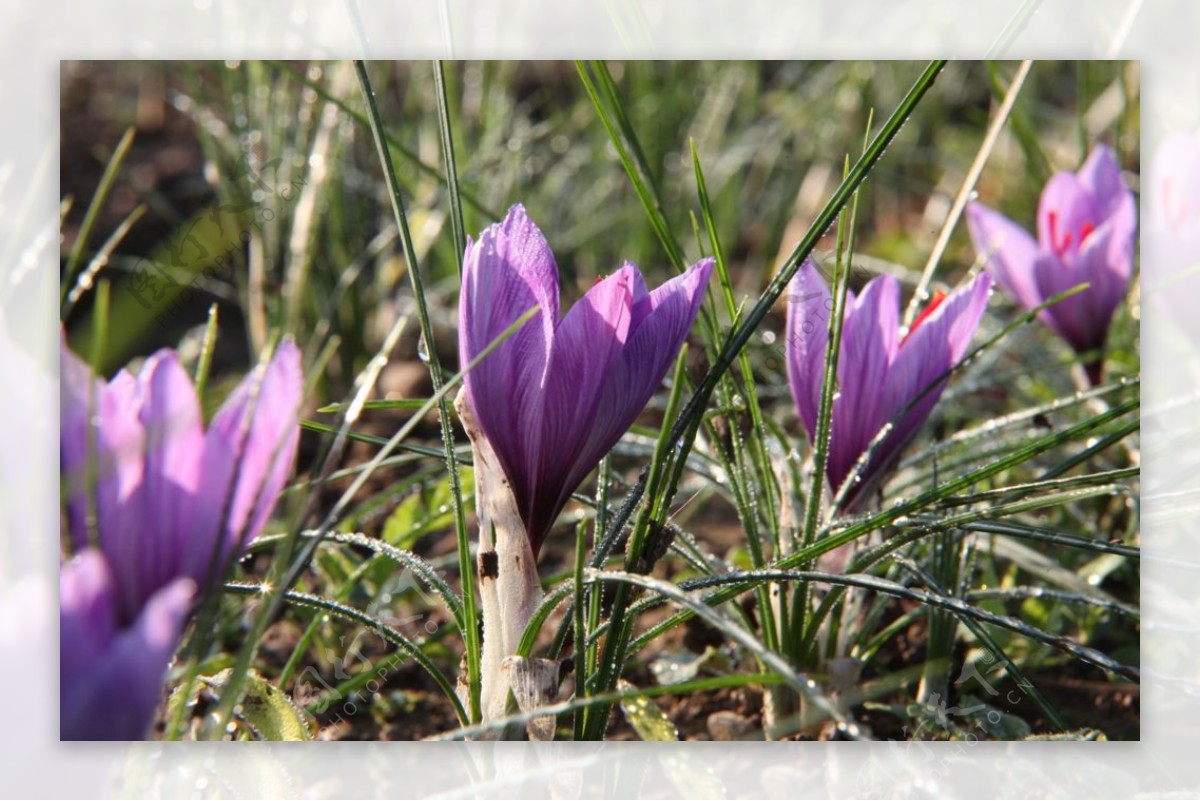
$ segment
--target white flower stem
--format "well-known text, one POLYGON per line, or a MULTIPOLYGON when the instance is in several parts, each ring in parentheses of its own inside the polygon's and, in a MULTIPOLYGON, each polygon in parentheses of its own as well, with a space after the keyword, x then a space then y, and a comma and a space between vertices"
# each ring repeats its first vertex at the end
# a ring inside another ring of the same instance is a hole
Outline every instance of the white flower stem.
POLYGON ((484 723, 506 717, 510 688, 509 674, 503 665, 506 659, 515 655, 526 626, 543 596, 532 547, 507 477, 493 449, 474 418, 464 393, 460 390, 455 406, 472 446, 474 461, 476 504, 480 535, 477 563, 483 627, 480 705, 484 723))

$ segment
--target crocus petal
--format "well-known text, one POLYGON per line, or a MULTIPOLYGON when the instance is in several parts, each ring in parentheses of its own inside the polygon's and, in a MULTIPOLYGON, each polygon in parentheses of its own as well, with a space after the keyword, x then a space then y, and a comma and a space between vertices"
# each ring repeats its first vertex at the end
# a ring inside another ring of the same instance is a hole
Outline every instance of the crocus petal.
POLYGON ((174 581, 152 596, 131 627, 118 630, 116 585, 101 553, 91 549, 62 567, 60 574, 60 738, 64 740, 137 740, 146 735, 160 697, 163 678, 194 597, 195 585, 188 579, 174 581))
POLYGON ((966 214, 970 233, 976 249, 984 259, 988 271, 1003 288, 1027 308, 1037 307, 1043 299, 1038 289, 1033 267, 1039 252, 1037 242, 1022 228, 1001 214, 977 202, 970 202, 967 207, 966 214))
POLYGON ((200 407, 192 380, 180 363, 174 351, 163 349, 149 358, 138 375, 140 394, 140 421, 145 433, 143 485, 141 494, 143 530, 138 536, 137 568, 135 576, 118 576, 119 582, 136 581, 136 609, 151 595, 178 575, 180 555, 184 548, 184 538, 192 523, 192 499, 198 485, 204 438, 200 407))
POLYGON ((145 432, 140 420, 141 393, 136 379, 123 369, 108 384, 99 400, 96 439, 95 474, 96 512, 100 546, 118 579, 124 619, 136 613, 142 600, 138 555, 146 525, 143 515, 145 432))
POLYGON ((658 388, 673 363, 698 314, 714 264, 713 259, 705 259, 692 265, 683 273, 665 282, 654 290, 640 297, 636 303, 634 315, 638 322, 604 381, 596 418, 576 464, 567 479, 568 494, 616 443, 638 417, 658 388))
POLYGON ((182 572, 202 584, 206 580, 215 548, 220 547, 218 566, 223 564, 233 550, 239 549, 255 537, 273 508, 295 454, 298 437, 298 415, 302 392, 302 377, 299 351, 289 338, 280 344, 268 366, 243 380, 214 417, 205 437, 198 497, 205 500, 198 506, 182 572))
POLYGON ((64 332, 60 344, 60 467, 68 509, 68 523, 74 549, 81 549, 87 545, 87 471, 89 419, 96 411, 105 386, 104 382, 93 377, 90 366, 69 349, 64 332))
POLYGON ((1093 220, 1093 225, 1113 215, 1124 197, 1129 194, 1122 180, 1120 168, 1115 152, 1109 146, 1097 145, 1091 152, 1077 174, 1079 182, 1091 194, 1099 220, 1093 220))
POLYGON ((1062 254, 1077 251, 1081 230, 1088 224, 1095 226, 1103 219, 1102 209, 1092 194, 1074 173, 1064 171, 1055 174, 1046 185, 1040 198, 1037 214, 1038 241, 1042 249, 1062 254))
POLYGON ((1128 280, 1123 268, 1108 257, 1117 231, 1111 219, 1095 231, 1074 261, 1063 264, 1039 264, 1038 272, 1039 288, 1048 298, 1084 283, 1088 284, 1087 288, 1050 306, 1039 315, 1079 354, 1102 347, 1106 338, 1108 327, 1116 307, 1122 299, 1128 280))
POLYGON ((912 438, 935 406, 949 378, 943 375, 962 360, 985 309, 992 285, 992 279, 987 273, 981 273, 970 282, 953 292, 905 341, 899 349, 883 388, 883 405, 889 409, 895 427, 871 457, 871 470, 876 473, 887 467, 912 438), (909 411, 902 411, 911 404, 909 411))
POLYGON ((839 355, 838 384, 839 394, 834 402, 831 426, 832 437, 829 451, 828 470, 834 491, 890 415, 889 410, 882 402, 881 388, 886 380, 891 362, 896 353, 899 323, 899 283, 893 276, 883 275, 869 282, 858 297, 847 303, 847 313, 843 325, 839 355))
POLYGON ((812 437, 816 430, 828 337, 828 320, 833 304, 830 292, 811 258, 805 262, 797 272, 789 289, 786 328, 786 349, 789 383, 802 423, 812 437))
POLYGON ((634 266, 627 266, 597 283, 567 312, 555 332, 543 390, 541 432, 537 442, 554 444, 526 454, 527 487, 517 480, 518 503, 535 546, 552 524, 565 499, 559 496, 573 490, 579 481, 572 482, 581 464, 587 464, 584 475, 603 454, 593 456, 587 448, 589 430, 600 412, 605 385, 610 381, 614 363, 621 355, 629 338, 633 314, 635 282, 644 294, 644 285, 634 266))
POLYGON ((463 370, 531 307, 540 310, 518 330, 505 339, 465 376, 464 385, 475 417, 515 484, 529 485, 530 454, 539 453, 542 415, 542 389, 558 315, 559 290, 556 264, 545 238, 520 205, 514 205, 502 223, 488 227, 477 242, 469 242, 464 263, 459 312, 459 341, 460 365, 463 370))

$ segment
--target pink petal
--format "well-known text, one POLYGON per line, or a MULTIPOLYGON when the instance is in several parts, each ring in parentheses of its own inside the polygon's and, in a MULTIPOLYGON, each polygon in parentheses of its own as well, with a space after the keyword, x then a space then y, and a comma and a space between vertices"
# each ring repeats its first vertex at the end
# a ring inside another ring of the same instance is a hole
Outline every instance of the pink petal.
POLYGON ((464 383, 470 407, 514 483, 529 485, 528 454, 538 452, 542 411, 542 391, 558 316, 559 298, 557 267, 545 238, 520 205, 512 206, 503 223, 486 228, 478 242, 467 244, 459 311, 459 359, 463 370, 531 307, 541 310, 494 349, 465 376, 464 383))
POLYGON ((849 304, 843 327, 839 354, 838 381, 840 392, 833 405, 832 429, 838 431, 831 443, 828 465, 831 484, 839 484, 889 417, 888 409, 881 403, 881 391, 897 348, 899 321, 899 283, 892 275, 882 275, 869 282, 859 297, 849 304))
POLYGON ((79 550, 87 546, 87 475, 89 418, 97 412, 106 383, 93 377, 90 366, 69 350, 64 331, 60 343, 60 468, 68 510, 68 523, 74 550, 79 550))
POLYGON ((1040 248, 1064 255, 1078 250, 1082 232, 1086 225, 1097 226, 1104 218, 1103 210, 1090 191, 1075 174, 1068 172, 1059 172, 1052 177, 1042 192, 1037 213, 1038 241, 1040 248))
POLYGON ((91 549, 60 569, 60 738, 64 740, 136 740, 146 736, 161 694, 163 677, 194 598, 195 585, 187 579, 172 582, 150 597, 131 627, 118 627, 115 583, 102 555, 91 549))
POLYGON ((137 557, 138 606, 153 592, 179 575, 181 554, 185 551, 186 533, 192 526, 192 498, 198 486, 204 436, 200 409, 194 385, 173 351, 164 349, 149 358, 139 374, 140 405, 139 418, 146 436, 142 490, 141 494, 143 530, 140 535, 137 557))
POLYGON ((816 430, 828 337, 828 322, 833 304, 832 295, 811 258, 804 263, 793 278, 787 296, 786 349, 789 383, 801 420, 811 439, 816 430))
POLYGON ((182 572, 203 585, 216 547, 220 547, 218 566, 223 565, 230 555, 255 537, 273 508, 293 461, 298 440, 298 417, 303 385, 299 351, 290 339, 282 341, 270 363, 243 380, 215 416, 205 437, 201 476, 197 496, 195 521, 182 572))
POLYGON ((1042 302, 1034 273, 1034 267, 1039 254, 1038 245, 1025 230, 997 212, 981 204, 973 202, 968 204, 966 212, 969 230, 977 252, 983 257, 987 270, 999 284, 1021 304, 1027 308, 1033 308, 1042 302))

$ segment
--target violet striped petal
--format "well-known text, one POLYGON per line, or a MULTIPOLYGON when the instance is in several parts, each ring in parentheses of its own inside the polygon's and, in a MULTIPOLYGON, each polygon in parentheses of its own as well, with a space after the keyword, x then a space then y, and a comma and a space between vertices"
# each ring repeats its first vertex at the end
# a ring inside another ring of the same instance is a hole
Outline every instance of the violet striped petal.
POLYGON ((1048 250, 1063 257, 1078 250, 1085 226, 1093 227, 1102 221, 1101 210, 1093 195, 1074 173, 1060 172, 1052 176, 1041 194, 1036 219, 1039 246, 1044 250, 1048 250))
POLYGON ((884 403, 891 410, 889 417, 895 421, 895 427, 872 457, 872 468, 875 472, 886 468, 912 438, 933 409, 945 388, 948 378, 943 375, 962 360, 981 319, 992 287, 992 279, 986 273, 982 273, 955 291, 914 330, 899 349, 883 389, 884 403), (909 412, 902 411, 911 404, 909 412))
POLYGON ((95 502, 99 545, 117 578, 123 616, 125 620, 135 615, 144 599, 138 555, 146 525, 143 515, 145 432, 139 418, 141 395, 137 380, 124 368, 108 383, 100 397, 97 409, 95 468, 95 502))
POLYGON ((536 306, 541 310, 494 349, 464 377, 464 386, 477 422, 493 446, 520 498, 529 494, 533 480, 531 473, 540 451, 543 387, 558 318, 559 291, 557 267, 545 237, 518 203, 510 209, 503 222, 487 227, 477 242, 468 242, 464 263, 459 312, 459 341, 460 369, 464 369, 530 308, 536 306))
POLYGON ((588 455, 582 460, 580 481, 613 446, 638 417, 658 388, 675 360, 698 314, 714 264, 713 259, 703 259, 648 293, 644 293, 644 283, 634 267, 637 283, 643 290, 635 295, 634 310, 635 327, 603 382, 598 416, 584 448, 588 455))
POLYGON ((198 487, 204 436, 200 407, 192 379, 181 365, 175 352, 164 348, 147 360, 138 377, 140 398, 139 419, 145 433, 143 484, 141 493, 143 530, 138 535, 136 578, 137 583, 136 604, 138 608, 155 592, 180 574, 180 556, 185 550, 185 539, 192 522, 194 493, 198 487))
POLYGON ((648 293, 636 268, 628 265, 636 277, 633 316, 636 323, 624 346, 606 374, 601 387, 598 411, 572 468, 567 474, 559 500, 560 509, 571 493, 636 420, 659 387, 676 358, 698 314, 715 261, 705 258, 648 293))
POLYGON ((1025 230, 1001 214, 977 202, 970 202, 967 207, 966 213, 969 231, 977 251, 984 259, 988 271, 999 284, 1022 305, 1027 308, 1034 308, 1043 301, 1035 274, 1035 264, 1039 254, 1038 244, 1025 230))
POLYGON ((831 489, 835 491, 893 411, 885 405, 880 388, 884 386, 898 345, 900 286, 893 276, 883 275, 869 282, 857 298, 848 297, 839 355, 838 382, 839 394, 834 402, 831 426, 832 437, 828 461, 831 489))
POLYGON ((1109 220, 1092 234, 1075 260, 1067 263, 1039 263, 1037 274, 1040 291, 1048 298, 1087 282, 1088 288, 1054 304, 1039 315, 1079 354, 1103 347, 1113 314, 1123 298, 1128 281, 1128 275, 1122 274, 1121 259, 1113 260, 1109 255, 1113 247, 1120 247, 1114 220, 1109 220))
POLYGON ((60 342, 60 469, 67 503, 68 523, 73 548, 79 550, 87 546, 87 472, 89 419, 98 408, 106 383, 93 377, 90 366, 69 349, 64 332, 60 342))
POLYGON ((136 740, 146 736, 159 700, 164 675, 195 594, 195 585, 188 579, 174 581, 153 595, 132 624, 126 628, 120 626, 116 583, 102 553, 90 548, 60 569, 60 740, 136 740))
POLYGON ((786 325, 786 356, 790 388, 802 423, 811 436, 816 432, 828 336, 828 322, 833 306, 832 295, 810 258, 798 270, 789 290, 786 325))
POLYGON ((1107 145, 1097 145, 1091 152, 1077 174, 1079 182, 1090 195, 1093 200, 1098 219, 1093 221, 1094 226, 1116 213, 1120 204, 1127 198, 1132 200, 1122 181, 1120 168, 1115 152, 1107 145))
POLYGON ((629 339, 633 315, 635 283, 642 284, 635 267, 627 266, 595 284, 565 315, 555 331, 542 392, 542 417, 538 441, 552 446, 539 448, 525 467, 528 485, 515 481, 516 488, 524 490, 524 497, 518 494, 518 506, 525 520, 535 551, 570 493, 583 477, 572 483, 581 463, 595 464, 603 454, 593 457, 588 451, 589 432, 594 430, 598 416, 603 415, 602 396, 614 367, 629 339))
POLYGON ((214 417, 205 436, 193 526, 180 572, 204 584, 215 550, 219 548, 218 567, 256 536, 275 505, 293 460, 299 436, 298 418, 303 386, 299 351, 290 339, 283 340, 269 363, 242 381, 214 417))

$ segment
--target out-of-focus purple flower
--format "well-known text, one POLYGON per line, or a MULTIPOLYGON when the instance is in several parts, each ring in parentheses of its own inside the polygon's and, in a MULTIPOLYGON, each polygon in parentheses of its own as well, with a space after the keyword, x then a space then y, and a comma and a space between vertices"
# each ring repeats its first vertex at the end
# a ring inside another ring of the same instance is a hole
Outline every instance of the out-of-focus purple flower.
POLYGON ((1143 277, 1141 299, 1144 314, 1165 314, 1174 325, 1147 327, 1143 332, 1143 351, 1163 360, 1166 374, 1183 377, 1190 373, 1176 369, 1185 353, 1194 359, 1200 345, 1200 316, 1196 315, 1194 300, 1200 279, 1200 131, 1177 131, 1165 137, 1157 148, 1142 182, 1142 195, 1145 205, 1141 258, 1143 277))
POLYGON ((116 581, 102 552, 89 548, 60 567, 60 737, 64 740, 136 740, 144 737, 159 700, 164 671, 174 651, 196 590, 192 579, 176 579, 152 595, 133 621, 125 621, 119 616, 120 595, 116 581))
MULTIPOLYGON (((1104 346, 1112 316, 1124 297, 1131 274, 1137 221, 1133 193, 1123 184, 1115 154, 1107 146, 1096 146, 1078 173, 1060 172, 1052 177, 1042 192, 1037 213, 1037 239, 1003 215, 975 201, 967 206, 967 222, 974 244, 998 283, 1029 310, 1058 294, 1086 282, 1090 287, 1038 313, 1041 320, 1063 338, 1078 354, 1093 353, 1104 346)), ((1101 361, 1097 356, 1086 366, 1093 383, 1099 382, 1101 361)))
MULTIPOLYGON (((945 374, 963 358, 984 311, 992 283, 989 275, 981 274, 948 296, 938 292, 902 338, 899 314, 900 289, 897 279, 886 274, 869 281, 860 295, 848 292, 837 369, 837 393, 833 401, 826 476, 834 497, 877 435, 889 421, 893 427, 874 449, 854 484, 844 492, 843 510, 851 510, 864 501, 878 485, 897 456, 931 412, 946 385, 945 374)), ((828 339, 828 320, 833 304, 829 289, 814 264, 808 260, 793 279, 787 318, 787 356, 789 381, 799 414, 811 442, 816 436, 828 339)))
POLYGON ((165 668, 195 587, 203 587, 260 530, 276 502, 295 456, 302 385, 299 351, 289 339, 280 345, 269 365, 240 383, 204 431, 196 390, 173 350, 161 350, 148 359, 136 377, 123 369, 110 382, 93 376, 89 367, 66 347, 65 338, 61 348, 60 455, 71 550, 81 556, 61 568, 61 738, 66 739, 124 739, 141 736, 148 725, 165 668))
POLYGON ((1175 131, 1164 139, 1153 157, 1145 196, 1147 201, 1152 239, 1160 252, 1156 254, 1155 267, 1164 272, 1160 277, 1165 279, 1167 271, 1190 268, 1200 265, 1200 131, 1175 131))
POLYGON ((476 420, 502 462, 535 553, 572 492, 633 423, 663 379, 697 315, 714 261, 707 258, 650 292, 636 266, 629 263, 597 283, 560 319, 558 270, 547 241, 520 205, 515 205, 501 223, 490 226, 467 247, 460 304, 459 349, 463 369, 531 307, 539 308, 532 318, 480 362, 465 378, 466 395, 476 420))

